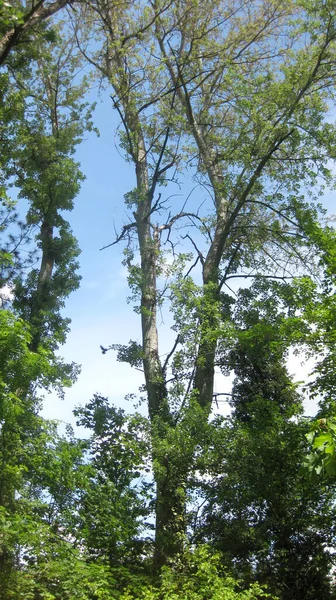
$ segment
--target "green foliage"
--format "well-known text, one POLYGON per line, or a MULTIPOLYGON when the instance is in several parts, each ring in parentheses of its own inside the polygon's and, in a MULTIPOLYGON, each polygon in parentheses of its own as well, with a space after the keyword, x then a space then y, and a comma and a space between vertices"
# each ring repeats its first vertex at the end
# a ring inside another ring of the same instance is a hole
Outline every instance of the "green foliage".
POLYGON ((26 224, 19 219, 16 204, 11 197, 11 176, 13 164, 14 153, 19 143, 19 133, 24 116, 24 105, 25 95, 23 91, 15 86, 8 73, 2 72, 0 76, 0 184, 0 226, 1 236, 0 259, 0 281, 2 285, 12 281, 22 271, 22 267, 29 266, 31 256, 23 257, 19 250, 20 245, 29 238, 29 229, 26 224))
POLYGON ((309 433, 306 436, 308 442, 310 446, 310 451, 306 458, 306 466, 310 472, 328 478, 334 479, 336 474, 336 418, 321 418, 312 422, 309 433))
POLYGON ((33 332, 33 346, 36 350, 40 342, 54 350, 65 341, 69 321, 61 316, 64 300, 79 285, 78 266, 77 258, 80 252, 76 241, 62 213, 73 209, 74 200, 80 189, 80 185, 84 178, 72 156, 85 130, 91 128, 91 111, 82 99, 87 84, 75 85, 73 80, 80 65, 78 57, 72 55, 71 42, 64 36, 46 45, 36 67, 32 71, 31 89, 27 89, 24 81, 19 81, 26 92, 24 120, 20 128, 20 143, 15 150, 13 176, 15 185, 19 188, 19 197, 28 200, 27 224, 39 228, 36 237, 37 248, 41 256, 40 268, 32 270, 25 280, 16 280, 16 306, 23 318, 31 323, 33 332), (67 51, 67 63, 62 60, 63 53, 67 51))
POLYGON ((152 485, 149 479, 149 456, 148 425, 146 419, 137 414, 133 416, 126 416, 125 412, 110 405, 107 399, 96 394, 92 400, 82 408, 77 408, 74 413, 78 420, 78 424, 88 428, 91 433, 90 439, 87 443, 87 456, 91 469, 89 484, 82 495, 79 511, 79 520, 83 538, 92 557, 100 557, 112 567, 123 567, 125 572, 120 583, 120 587, 127 576, 127 567, 135 572, 141 572, 141 552, 145 556, 151 543, 145 534, 146 530, 152 526, 146 521, 151 511, 149 506, 152 500, 152 485))
MULTIPOLYGON (((0 477, 0 505, 3 535, 1 539, 0 560, 0 569, 5 591, 11 589, 13 579, 21 575, 13 570, 13 562, 30 540, 33 531, 38 538, 36 531, 45 526, 49 508, 43 495, 62 489, 62 474, 56 467, 59 461, 65 462, 65 457, 59 458, 58 453, 57 433, 55 424, 47 422, 38 415, 40 401, 35 392, 36 388, 48 388, 58 381, 59 373, 55 374, 52 357, 46 352, 37 354, 29 349, 31 336, 28 325, 9 311, 0 310, 0 374, 0 452, 1 456, 0 477)), ((69 478, 66 484, 66 493, 69 494, 69 478)), ((5 598, 11 598, 10 591, 5 598)), ((71 468, 75 465, 72 459, 71 468)), ((54 493, 55 504, 57 499, 54 493)))
POLYGON ((192 551, 186 552, 177 563, 170 567, 164 567, 161 574, 159 588, 150 587, 146 589, 139 589, 135 594, 127 592, 121 596, 121 600, 258 600, 262 598, 272 598, 259 585, 255 584, 245 591, 240 591, 237 581, 223 574, 219 555, 213 555, 206 546, 201 546, 192 551))
POLYGON ((109 569, 103 561, 90 562, 88 553, 83 546, 83 534, 78 531, 78 505, 84 491, 89 489, 93 470, 85 461, 84 454, 85 444, 76 440, 69 429, 66 437, 58 437, 56 423, 46 421, 38 415, 40 402, 34 391, 35 386, 50 385, 48 374, 53 372, 49 365, 47 353, 32 352, 29 348, 30 338, 29 327, 10 312, 2 310, 0 314, 1 325, 0 382, 0 451, 1 457, 0 480, 0 527, 1 531, 0 548, 1 598, 5 600, 20 597, 65 600, 75 598, 86 600, 110 597, 110 591, 113 587, 114 579, 109 569))
POLYGON ((110 345, 108 349, 117 350, 117 360, 121 362, 125 362, 130 364, 131 366, 139 368, 142 366, 143 356, 142 346, 137 342, 131 339, 127 345, 116 344, 110 345))
POLYGON ((334 558, 324 546, 332 547, 335 540, 333 498, 333 489, 325 489, 305 475, 302 468, 306 453, 305 437, 308 427, 285 421, 271 402, 261 399, 250 406, 250 423, 241 423, 235 419, 224 423, 215 422, 206 472, 209 480, 200 484, 205 493, 200 497, 207 500, 197 534, 199 538, 207 540, 222 554, 224 564, 247 583, 255 580, 266 585, 274 595, 287 600, 306 598, 315 599, 323 589, 323 598, 333 598, 330 576, 334 558))
POLYGON ((324 281, 328 287, 322 287, 322 290, 316 290, 311 299, 306 305, 303 310, 303 315, 306 321, 311 326, 311 332, 307 339, 308 344, 308 355, 316 357, 316 363, 313 370, 314 379, 309 386, 309 392, 311 397, 319 401, 320 407, 320 417, 328 416, 333 417, 335 410, 334 394, 335 382, 335 368, 336 364, 335 347, 335 332, 336 298, 333 287, 329 288, 328 282, 324 281))
MULTIPOLYGON (((206 503, 198 532, 201 539, 211 540, 222 553, 224 562, 233 566, 235 573, 247 582, 255 580, 267 584, 272 593, 285 600, 301 598, 314 599, 323 591, 323 598, 333 598, 330 576, 333 557, 324 546, 332 547, 334 543, 334 522, 333 489, 323 488, 309 478, 302 467, 306 457, 308 422, 299 418, 302 411, 302 398, 287 372, 285 358, 292 341, 297 342, 297 332, 303 335, 301 319, 296 316, 296 311, 300 312, 302 297, 295 302, 297 285, 257 282, 255 286, 239 292, 234 318, 237 325, 235 345, 221 354, 225 369, 233 369, 235 374, 230 403, 234 409, 233 416, 227 420, 219 418, 209 425, 208 451, 203 465, 200 457, 200 465, 209 480, 200 482, 206 503)), ((299 282, 308 288, 308 282, 299 282)))
POLYGON ((37 597, 43 600, 97 600, 117 600, 118 596, 113 590, 116 581, 104 564, 98 561, 94 564, 86 562, 84 556, 69 544, 63 544, 54 540, 52 544, 39 533, 45 544, 43 551, 44 556, 42 561, 18 572, 8 592, 7 598, 12 599, 22 596, 28 599, 33 600, 37 597))
POLYGON ((21 6, 17 6, 13 2, 10 3, 5 0, 0 0, 1 25, 0 30, 2 36, 5 31, 14 26, 16 26, 22 22, 24 14, 21 6))

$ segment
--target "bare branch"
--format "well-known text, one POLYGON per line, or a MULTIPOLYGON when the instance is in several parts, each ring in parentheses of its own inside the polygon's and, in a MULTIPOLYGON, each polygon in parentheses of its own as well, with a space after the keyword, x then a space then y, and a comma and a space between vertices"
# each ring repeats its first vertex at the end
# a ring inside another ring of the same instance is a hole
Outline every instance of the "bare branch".
POLYGON ((180 335, 178 334, 175 341, 173 346, 171 350, 167 355, 162 368, 163 372, 167 371, 166 370, 170 359, 173 355, 177 347, 180 342, 180 335))
POLYGON ((194 247, 198 255, 198 257, 203 267, 205 262, 204 257, 202 253, 198 248, 196 244, 189 234, 184 235, 186 236, 182 236, 182 239, 189 239, 190 241, 194 247))
POLYGON ((255 274, 240 274, 232 275, 226 278, 224 283, 229 280, 232 279, 237 279, 258 278, 280 280, 284 280, 293 279, 297 276, 293 275, 286 276, 284 275, 280 276, 272 275, 266 275, 259 273, 255 274))
POLYGON ((115 241, 99 249, 101 251, 115 245, 121 241, 125 239, 126 235, 131 229, 136 228, 136 224, 137 223, 133 222, 123 226, 123 228, 121 232, 117 237, 115 241))
POLYGON ((197 213, 182 212, 177 214, 164 224, 158 227, 158 231, 161 232, 168 229, 170 230, 176 221, 181 219, 184 218, 193 218, 198 220, 202 223, 203 223, 203 219, 197 215, 197 213))

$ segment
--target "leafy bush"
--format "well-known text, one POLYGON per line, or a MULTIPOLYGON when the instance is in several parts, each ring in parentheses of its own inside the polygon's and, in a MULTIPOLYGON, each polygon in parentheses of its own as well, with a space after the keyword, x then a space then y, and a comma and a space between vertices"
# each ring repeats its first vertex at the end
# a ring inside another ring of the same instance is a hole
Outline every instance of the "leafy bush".
POLYGON ((180 562, 170 567, 165 567, 162 571, 159 587, 142 588, 134 592, 128 591, 122 595, 121 600, 247 600, 257 600, 271 597, 264 589, 257 584, 252 585, 248 590, 239 589, 239 582, 221 572, 220 559, 218 555, 212 555, 206 545, 201 547, 184 555, 180 562))

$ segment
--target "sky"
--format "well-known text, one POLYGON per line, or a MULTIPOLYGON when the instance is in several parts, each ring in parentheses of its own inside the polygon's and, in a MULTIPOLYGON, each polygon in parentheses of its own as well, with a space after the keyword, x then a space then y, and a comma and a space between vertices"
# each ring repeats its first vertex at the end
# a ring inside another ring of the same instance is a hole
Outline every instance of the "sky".
POLYGON ((138 319, 126 301, 128 293, 126 268, 122 266, 122 247, 115 246, 100 252, 101 247, 115 240, 115 232, 126 219, 123 203, 123 195, 135 185, 131 166, 125 162, 116 149, 116 133, 117 121, 109 97, 105 94, 104 102, 100 102, 95 113, 95 123, 101 133, 99 137, 94 133, 88 133, 78 150, 76 157, 86 178, 75 202, 75 209, 64 216, 69 220, 82 252, 79 258, 80 263, 81 287, 68 298, 64 314, 72 320, 71 329, 66 343, 59 351, 66 361, 74 361, 82 366, 81 374, 74 386, 66 391, 64 401, 51 394, 45 399, 43 416, 73 423, 72 411, 75 405, 87 403, 94 393, 101 393, 117 404, 122 405, 125 394, 137 390, 142 381, 142 375, 138 372, 130 373, 129 366, 116 362, 113 352, 103 355, 100 349, 100 344, 107 346, 113 343, 126 343, 132 338, 138 338, 140 333, 138 319))
MULTIPOLYGON (((66 361, 74 361, 81 365, 81 374, 72 388, 66 390, 64 401, 53 394, 48 395, 44 402, 43 413, 45 417, 76 424, 72 413, 74 406, 83 405, 91 399, 94 393, 99 393, 109 398, 112 403, 131 411, 133 407, 125 398, 125 394, 136 393, 143 382, 143 375, 126 364, 117 362, 115 353, 111 351, 103 355, 99 345, 107 346, 118 343, 125 344, 131 339, 141 341, 139 316, 133 312, 131 304, 127 303, 128 292, 126 268, 122 264, 122 245, 115 245, 101 251, 102 247, 112 243, 123 224, 127 222, 127 214, 123 201, 124 194, 135 187, 135 178, 132 166, 125 161, 118 149, 118 118, 108 94, 104 92, 95 112, 95 124, 101 133, 99 137, 94 133, 88 133, 77 153, 77 158, 86 177, 72 213, 66 215, 72 227, 82 252, 79 258, 82 279, 80 289, 73 293, 66 302, 65 315, 71 319, 71 329, 66 343, 59 351, 66 361)), ((302 358, 291 355, 289 361, 289 369, 295 380, 305 380, 311 368, 311 364, 304 363, 302 358)), ((162 334, 160 350, 162 355, 167 352, 174 337, 169 325, 169 316, 165 323, 159 323, 162 334)), ((215 392, 230 392, 232 378, 216 375, 215 392)), ((335 194, 330 191, 323 201, 329 212, 336 212, 335 194)), ((229 414, 230 409, 227 403, 221 402, 219 406, 221 414, 229 414)), ((307 402, 306 414, 312 414, 315 405, 307 402)), ((181 191, 177 189, 176 193, 183 199, 181 191)), ((203 201, 200 194, 196 202, 203 201)))

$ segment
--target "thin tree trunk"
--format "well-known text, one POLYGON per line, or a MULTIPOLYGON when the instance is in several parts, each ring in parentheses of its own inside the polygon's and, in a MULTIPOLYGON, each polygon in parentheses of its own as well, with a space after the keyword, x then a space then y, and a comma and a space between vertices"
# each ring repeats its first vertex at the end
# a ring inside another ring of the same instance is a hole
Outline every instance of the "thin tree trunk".
POLYGON ((42 223, 40 237, 42 249, 42 253, 41 264, 38 279, 37 288, 34 295, 30 321, 33 333, 30 348, 33 352, 37 352, 43 333, 44 313, 48 306, 48 301, 50 294, 50 288, 54 266, 53 231, 53 226, 46 217, 42 223))
POLYGON ((149 187, 148 168, 144 141, 139 133, 140 123, 138 123, 137 131, 139 138, 136 163, 137 188, 139 196, 137 209, 135 214, 141 261, 141 315, 143 358, 144 371, 148 401, 148 408, 152 431, 152 453, 154 468, 154 475, 156 486, 156 497, 154 571, 158 571, 168 560, 180 550, 182 536, 185 531, 185 520, 182 516, 185 512, 185 497, 181 493, 183 481, 175 471, 170 456, 162 456, 160 446, 173 425, 168 401, 165 377, 159 355, 159 344, 157 326, 157 262, 159 255, 159 241, 150 223, 153 200, 153 193, 149 187))

